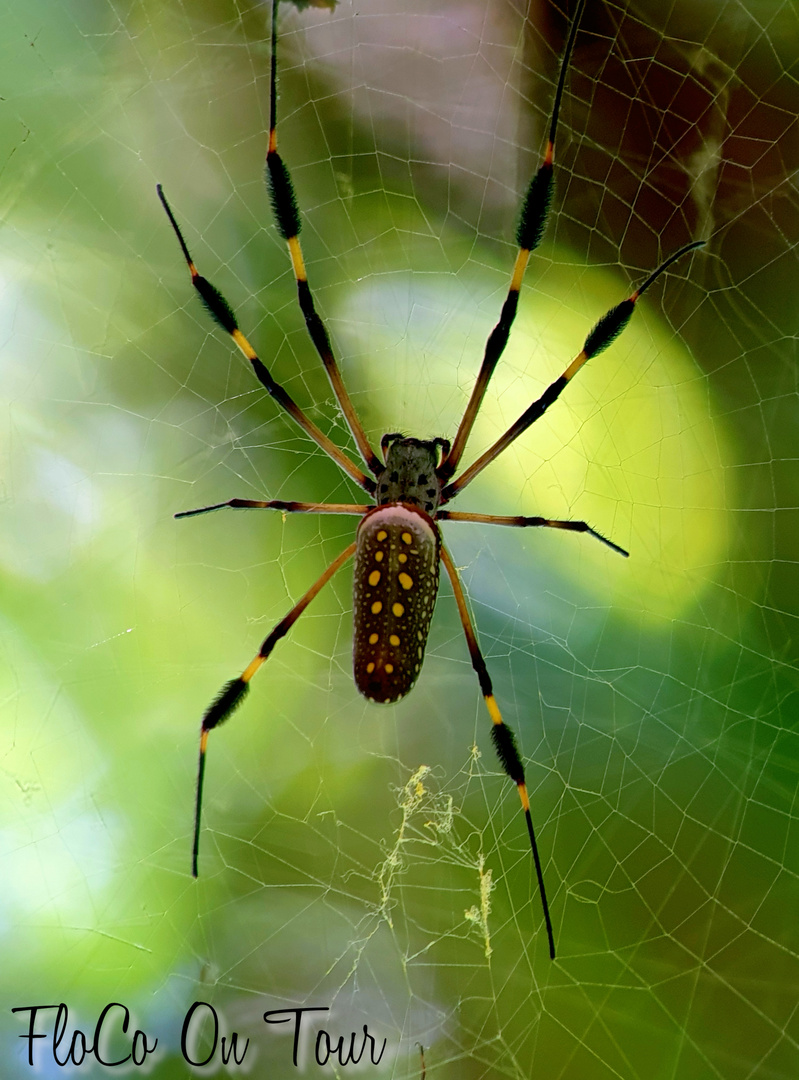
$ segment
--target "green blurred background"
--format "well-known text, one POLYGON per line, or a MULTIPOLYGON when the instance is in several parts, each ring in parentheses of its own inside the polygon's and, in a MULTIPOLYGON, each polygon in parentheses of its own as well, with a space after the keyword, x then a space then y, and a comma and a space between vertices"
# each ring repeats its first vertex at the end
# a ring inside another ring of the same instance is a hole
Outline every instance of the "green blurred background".
MULTIPOLYGON (((354 520, 226 512, 176 523, 173 512, 233 497, 358 501, 335 467, 281 415, 198 305, 154 188, 162 181, 200 269, 226 293, 262 358, 321 427, 351 445, 299 315, 288 256, 273 226, 261 179, 268 105, 268 11, 261 4, 13 0, 0 17, 2 552, 2 1075, 28 1076, 16 1005, 65 1003, 85 1031, 108 1001, 125 1002, 160 1049, 151 1077, 189 1076, 177 1046, 185 1010, 203 999, 250 1042, 258 1076, 292 1073, 290 1037, 262 1024, 265 1009, 328 1005, 330 1032, 370 1031, 389 1045, 375 1076, 419 1076, 419 1042, 431 1077, 793 1078, 799 1073, 796 760, 798 138, 799 16, 791 3, 588 3, 562 116, 557 197, 547 239, 529 268, 517 326, 469 448, 480 453, 566 365, 594 321, 674 249, 699 236, 709 243, 648 292, 627 334, 583 372, 552 411, 459 499, 456 509, 583 518, 633 553, 626 561, 586 537, 450 524, 444 532, 467 589, 500 704, 523 749, 560 956, 550 963, 518 797, 493 758, 485 715, 448 584, 443 584, 422 679, 398 707, 369 706, 351 683, 351 574, 343 569, 276 651, 235 720, 210 738, 200 881, 188 873, 199 717, 219 686, 248 663, 260 640, 352 537, 354 520)), ((507 287, 518 199, 539 153, 569 10, 520 0, 469 0, 442 8, 382 1, 283 14, 280 146, 296 180, 310 278, 370 438, 395 430, 452 437, 507 287)), ((40 1047, 43 1076, 63 1074, 40 1047)))

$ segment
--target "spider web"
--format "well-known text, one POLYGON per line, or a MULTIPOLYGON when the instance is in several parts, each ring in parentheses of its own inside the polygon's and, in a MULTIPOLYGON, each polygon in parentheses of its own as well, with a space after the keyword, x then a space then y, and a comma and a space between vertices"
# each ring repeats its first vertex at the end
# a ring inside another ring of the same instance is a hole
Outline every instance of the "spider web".
MULTIPOLYGON (((28 1076, 15 1006, 67 1001, 73 1023, 90 1032, 104 1004, 123 1001, 160 1045, 152 1077, 189 1076, 177 1043, 191 1002, 213 1002, 225 1032, 249 1037, 256 1075, 290 1074, 291 1036, 262 1022, 265 1009, 329 1006, 303 1043, 304 1071, 314 1074, 313 1032, 372 1032, 387 1052, 368 1075, 419 1077, 421 1043, 430 1077, 665 1078, 794 1078, 797 1074, 796 558, 797 12, 791 3, 588 2, 567 86, 557 146, 557 193, 548 233, 526 276, 517 323, 469 445, 468 461, 490 444, 568 363, 594 321, 682 243, 708 241, 647 293, 623 338, 585 368, 553 409, 459 498, 456 509, 585 519, 633 554, 625 561, 585 536, 450 523, 444 535, 462 574, 500 705, 523 751, 559 953, 551 964, 518 795, 499 769, 450 589, 443 583, 422 678, 405 702, 380 710, 359 698, 350 675, 350 572, 342 570, 275 652, 234 721, 211 736, 199 882, 189 877, 197 720, 212 696, 353 535, 354 519, 225 513, 175 523, 173 512, 233 497, 357 501, 335 466, 282 416, 199 308, 153 188, 162 181, 199 267, 225 293, 274 375, 340 445, 353 448, 300 318, 289 260, 272 223, 261 181, 268 99, 268 13, 261 4, 28 0, 2 14, 2 199, 3 585, 3 1073, 28 1076)), ((310 279, 371 441, 387 430, 452 437, 508 286, 517 206, 542 146, 569 10, 517 0, 468 0, 448 5, 380 1, 281 13, 280 144, 297 186, 310 279)), ((43 1075, 63 1073, 38 1046, 43 1075)))

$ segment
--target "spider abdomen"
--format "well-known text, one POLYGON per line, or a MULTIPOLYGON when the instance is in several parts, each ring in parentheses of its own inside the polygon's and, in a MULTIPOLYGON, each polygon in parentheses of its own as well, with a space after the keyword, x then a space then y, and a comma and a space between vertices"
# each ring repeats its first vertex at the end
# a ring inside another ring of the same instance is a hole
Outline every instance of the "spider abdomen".
POLYGON ((376 507, 364 516, 358 528, 353 577, 354 593, 354 625, 353 656, 354 678, 359 691, 368 699, 380 703, 396 702, 411 690, 421 669, 433 610, 438 590, 440 539, 437 525, 429 515, 416 507, 401 502, 376 507))

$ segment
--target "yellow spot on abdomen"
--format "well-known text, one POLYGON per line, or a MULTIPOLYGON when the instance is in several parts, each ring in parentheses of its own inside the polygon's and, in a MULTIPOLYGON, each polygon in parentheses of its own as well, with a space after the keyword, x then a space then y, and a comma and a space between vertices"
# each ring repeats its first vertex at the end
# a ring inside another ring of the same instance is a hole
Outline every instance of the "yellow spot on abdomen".
POLYGON ((394 668, 392 664, 386 662, 385 666, 385 670, 387 674, 389 674, 393 673, 394 668))
POLYGON ((376 644, 379 639, 379 635, 376 633, 372 633, 369 638, 369 643, 373 645, 376 644))
POLYGON ((379 582, 381 577, 381 573, 379 570, 375 570, 370 573, 368 580, 370 586, 376 586, 379 582))
POLYGON ((401 537, 403 542, 408 545, 412 544, 413 540, 412 534, 407 531, 403 533, 401 537))
POLYGON ((413 585, 413 579, 406 572, 401 572, 398 579, 401 585, 405 590, 409 590, 413 585))
POLYGON ((376 535, 376 540, 381 542, 385 540, 387 536, 387 532, 384 530, 380 530, 376 535))
POLYGON ((404 614, 404 607, 400 602, 395 602, 392 607, 392 611, 395 616, 399 618, 404 614))
POLYGON ((375 601, 371 606, 371 611, 373 614, 377 614, 381 612, 382 608, 382 601, 375 601))
POLYGON ((398 556, 398 559, 400 563, 406 563, 407 561, 408 556, 404 552, 400 552, 398 556))
POLYGON ((391 634, 389 638, 390 644, 395 647, 400 645, 400 638, 395 634, 391 634))
POLYGON ((366 669, 367 673, 371 674, 374 670, 375 666, 374 662, 369 662, 366 667, 366 669))
POLYGON ((383 551, 378 550, 375 554, 375 561, 380 562, 383 560, 384 555, 383 551))

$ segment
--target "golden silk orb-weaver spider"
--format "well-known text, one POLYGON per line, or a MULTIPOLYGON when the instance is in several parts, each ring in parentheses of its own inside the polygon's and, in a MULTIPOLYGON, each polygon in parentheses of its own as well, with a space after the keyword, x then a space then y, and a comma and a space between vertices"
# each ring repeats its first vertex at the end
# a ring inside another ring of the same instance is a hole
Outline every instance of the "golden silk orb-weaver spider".
POLYGON ((545 920, 550 956, 555 957, 554 936, 522 763, 512 730, 503 722, 454 563, 443 542, 439 521, 465 521, 516 527, 547 527, 589 534, 623 556, 629 554, 583 521, 457 512, 443 508, 547 410, 586 361, 606 349, 628 324, 638 299, 673 262, 702 243, 690 243, 666 259, 633 293, 601 317, 564 371, 490 448, 458 475, 461 459, 490 379, 508 341, 528 260, 542 238, 552 197, 554 152, 560 104, 585 0, 578 3, 562 59, 543 159, 523 199, 516 235, 518 251, 500 318, 489 336, 475 386, 454 438, 415 439, 396 432, 382 435, 379 455, 373 450, 344 385, 324 323, 315 309, 299 239, 301 219, 290 175, 277 149, 277 0, 273 2, 271 24, 270 121, 265 179, 278 230, 287 243, 304 320, 368 473, 332 442, 274 379, 240 329, 229 302, 198 272, 160 184, 157 192, 179 242, 194 286, 209 315, 234 341, 269 394, 373 501, 362 505, 235 499, 174 515, 187 518, 227 507, 274 509, 289 513, 351 514, 361 517, 353 540, 270 633, 241 675, 227 683, 202 718, 194 825, 192 872, 197 877, 201 811, 208 735, 240 705, 256 672, 325 584, 354 555, 354 619, 353 664, 356 686, 367 699, 381 703, 396 702, 410 691, 420 673, 442 564, 450 580, 473 666, 490 715, 492 740, 502 768, 517 786, 529 836, 545 920))

